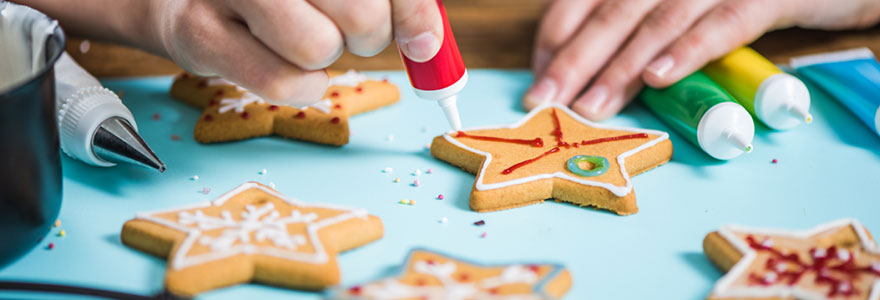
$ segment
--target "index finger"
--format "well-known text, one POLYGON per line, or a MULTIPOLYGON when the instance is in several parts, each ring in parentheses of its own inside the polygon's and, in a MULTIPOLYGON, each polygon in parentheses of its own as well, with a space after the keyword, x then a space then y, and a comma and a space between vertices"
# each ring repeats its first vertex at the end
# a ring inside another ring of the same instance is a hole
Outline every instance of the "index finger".
POLYGON ((394 36, 403 54, 412 60, 418 62, 424 62, 433 58, 439 50, 443 39, 443 25, 438 6, 443 4, 441 0, 391 0, 394 36))

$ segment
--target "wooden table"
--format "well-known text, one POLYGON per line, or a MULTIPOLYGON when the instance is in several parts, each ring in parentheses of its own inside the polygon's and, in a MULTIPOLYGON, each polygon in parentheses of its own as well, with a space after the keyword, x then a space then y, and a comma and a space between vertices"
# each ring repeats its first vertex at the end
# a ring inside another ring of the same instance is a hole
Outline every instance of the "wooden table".
MULTIPOLYGON (((528 68, 537 24, 543 10, 543 0, 446 0, 445 3, 463 56, 469 68, 528 68)), ((880 49, 880 26, 864 30, 831 32, 797 29, 789 29, 769 33, 751 45, 775 62, 785 62, 790 56, 859 47, 869 47, 877 53, 880 49)), ((75 59, 97 76, 136 76, 180 73, 180 69, 171 61, 128 48, 90 41, 87 53, 81 51, 83 39, 70 38, 68 49, 75 59)), ((390 69, 401 69, 401 64, 396 47, 391 46, 373 58, 362 58, 346 53, 334 64, 334 68, 355 68, 363 70, 390 69)))

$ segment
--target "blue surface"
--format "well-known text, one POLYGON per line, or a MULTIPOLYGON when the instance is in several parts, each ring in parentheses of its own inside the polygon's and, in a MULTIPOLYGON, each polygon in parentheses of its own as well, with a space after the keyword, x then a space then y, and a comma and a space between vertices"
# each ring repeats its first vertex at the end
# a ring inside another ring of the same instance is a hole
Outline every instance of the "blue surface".
MULTIPOLYGON (((57 237, 58 228, 28 255, 0 271, 0 279, 32 280, 82 285, 150 295, 162 289, 165 261, 122 246, 118 237, 122 224, 139 211, 172 208, 210 199, 246 181, 274 182, 280 192, 307 201, 323 201, 362 207, 383 219, 386 230, 384 239, 339 256, 344 286, 391 274, 413 247, 423 247, 486 263, 549 261, 563 263, 573 272, 574 284, 566 299, 703 299, 721 275, 702 254, 701 243, 705 234, 727 223, 802 229, 843 217, 859 218, 868 229, 880 233, 880 140, 839 104, 812 88, 815 123, 786 132, 771 132, 759 124, 754 152, 727 163, 711 159, 675 133, 670 134, 676 151, 670 163, 634 178, 640 213, 624 217, 601 211, 552 202, 482 215, 469 210, 467 203, 474 176, 432 158, 424 145, 448 128, 436 104, 418 99, 409 89, 403 72, 373 73, 375 77, 385 76, 403 88, 401 103, 352 118, 351 144, 336 148, 270 137, 226 144, 202 145, 192 140, 192 130, 200 111, 168 98, 169 77, 105 81, 109 88, 124 92, 124 100, 134 114, 143 136, 168 165, 166 174, 157 174, 134 167, 97 168, 64 158, 64 201, 60 217, 67 237, 57 237), (419 176, 421 187, 410 186, 414 169, 435 171, 419 176), (396 204, 402 198, 418 200, 414 206, 396 204), (208 196, 198 192, 205 186, 212 190, 208 196), (475 227, 473 221, 486 220, 486 226, 475 227), (50 242, 56 243, 54 251, 44 248, 50 242), (182 136, 182 141, 171 141, 172 134, 182 136), (155 112, 162 116, 158 122, 150 118, 155 112), (391 174, 380 172, 385 167, 394 168, 391 174), (446 225, 438 222, 442 216, 450 219, 446 225), (434 200, 438 194, 445 194, 445 200, 434 200), (265 168, 269 174, 257 174, 265 168)), ((459 107, 466 126, 508 124, 524 116, 517 101, 532 80, 528 72, 472 70, 470 84, 460 96, 459 107)), ((204 293, 204 299, 318 299, 320 295, 250 284, 204 293)), ((639 105, 632 105, 609 124, 670 130, 639 105)))

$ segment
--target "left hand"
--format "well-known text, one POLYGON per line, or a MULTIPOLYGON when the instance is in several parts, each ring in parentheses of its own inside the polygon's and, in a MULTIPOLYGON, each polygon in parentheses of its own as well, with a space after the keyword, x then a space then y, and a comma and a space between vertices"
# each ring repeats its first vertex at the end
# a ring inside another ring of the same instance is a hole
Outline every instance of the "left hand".
POLYGON ((571 106, 574 111, 591 120, 602 120, 614 116, 638 93, 645 83, 653 87, 661 88, 670 85, 702 67, 706 63, 756 39, 766 31, 795 26, 810 28, 834 29, 868 27, 880 20, 880 0, 776 0, 772 1, 758 0, 552 0, 541 22, 534 51, 533 66, 536 81, 523 100, 524 108, 530 109, 545 101, 556 101, 571 106))

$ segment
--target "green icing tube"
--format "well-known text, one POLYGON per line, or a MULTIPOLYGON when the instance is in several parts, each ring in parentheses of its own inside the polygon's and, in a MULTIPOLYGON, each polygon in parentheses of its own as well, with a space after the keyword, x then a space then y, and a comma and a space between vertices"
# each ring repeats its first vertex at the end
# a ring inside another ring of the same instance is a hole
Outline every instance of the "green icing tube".
POLYGON ((638 96, 644 104, 669 126, 711 156, 717 159, 726 160, 734 158, 745 152, 751 152, 754 133, 754 122, 749 114, 741 105, 734 101, 733 97, 701 71, 697 71, 678 82, 664 89, 657 89, 646 87, 638 96))

